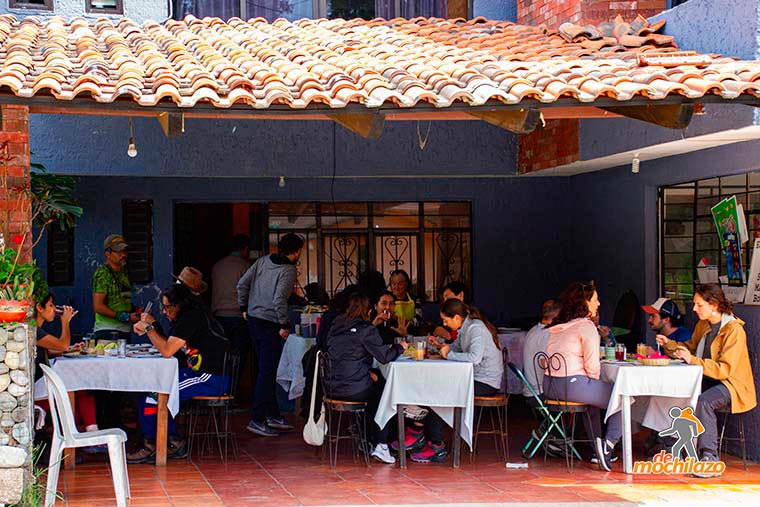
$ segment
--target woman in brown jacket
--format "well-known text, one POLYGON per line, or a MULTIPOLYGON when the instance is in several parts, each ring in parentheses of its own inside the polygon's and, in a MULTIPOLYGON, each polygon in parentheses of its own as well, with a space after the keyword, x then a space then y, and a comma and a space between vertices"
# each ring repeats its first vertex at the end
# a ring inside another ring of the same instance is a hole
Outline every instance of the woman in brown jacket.
MULTIPOLYGON (((697 438, 701 461, 719 461, 718 434, 716 411, 730 410, 732 414, 747 412, 756 406, 756 396, 752 371, 748 353, 744 322, 734 316, 722 290, 717 284, 697 286, 694 297, 694 311, 700 319, 690 340, 681 343, 670 340, 663 335, 657 335, 656 339, 669 355, 682 359, 687 363, 703 366, 702 393, 697 401, 696 414, 706 430, 697 438)), ((707 477, 721 474, 709 473, 698 476, 707 477)))

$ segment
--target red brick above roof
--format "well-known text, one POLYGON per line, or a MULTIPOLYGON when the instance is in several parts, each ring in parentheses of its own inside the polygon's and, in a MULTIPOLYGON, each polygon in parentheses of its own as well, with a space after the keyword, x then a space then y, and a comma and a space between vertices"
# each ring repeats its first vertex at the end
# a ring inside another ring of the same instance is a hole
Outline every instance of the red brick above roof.
POLYGON ((205 102, 219 108, 247 106, 262 110, 280 104, 296 110, 319 104, 338 109, 356 102, 372 109, 380 106, 413 107, 422 103, 444 108, 458 102, 476 106, 492 101, 513 105, 530 98, 548 104, 566 97, 590 104, 602 97, 624 102, 639 96, 658 101, 674 94, 695 100, 709 94, 732 100, 743 94, 759 94, 760 63, 679 51, 671 37, 659 34, 665 22, 650 25, 642 17, 629 24, 620 19, 596 27, 565 24, 557 30, 478 18, 470 21, 437 19, 311 20, 265 22, 262 18, 248 20, 188 17, 182 21, 136 23, 126 17, 116 22, 105 19, 90 22, 79 17, 68 22, 59 17, 18 19, 4 14, 0 18, 0 93, 25 98, 49 95, 61 100, 95 101, 103 103, 133 101, 144 107, 170 101, 185 109, 205 102))

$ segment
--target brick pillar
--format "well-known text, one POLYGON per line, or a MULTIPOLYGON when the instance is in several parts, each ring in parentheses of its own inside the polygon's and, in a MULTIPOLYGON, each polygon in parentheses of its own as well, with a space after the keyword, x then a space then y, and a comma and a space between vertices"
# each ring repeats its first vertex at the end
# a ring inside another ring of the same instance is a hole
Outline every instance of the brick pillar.
POLYGON ((468 19, 468 14, 467 10, 468 8, 468 4, 467 0, 448 0, 447 4, 448 16, 449 19, 460 18, 468 19))
POLYGON ((0 144, 7 143, 7 148, 9 159, 7 165, 7 187, 18 187, 7 194, 5 189, 0 188, 0 211, 3 215, 3 220, 9 219, 9 238, 5 238, 6 245, 18 249, 13 239, 18 239, 26 233, 20 262, 31 262, 32 229, 31 224, 31 206, 29 200, 21 194, 20 189, 28 189, 30 185, 30 167, 28 106, 2 105, 0 109, 0 114, 2 118, 2 126, 0 130, 0 144))
POLYGON ((579 160, 579 120, 575 119, 568 120, 549 120, 543 128, 539 126, 535 131, 527 135, 519 135, 518 140, 518 173, 523 174, 571 163, 579 160))
POLYGON ((556 28, 564 22, 570 22, 578 24, 592 24, 597 25, 602 22, 611 20, 620 15, 629 22, 639 14, 647 18, 659 13, 666 9, 667 4, 666 0, 644 0, 626 1, 604 0, 517 0, 517 24, 534 25, 545 24, 550 28, 556 28))

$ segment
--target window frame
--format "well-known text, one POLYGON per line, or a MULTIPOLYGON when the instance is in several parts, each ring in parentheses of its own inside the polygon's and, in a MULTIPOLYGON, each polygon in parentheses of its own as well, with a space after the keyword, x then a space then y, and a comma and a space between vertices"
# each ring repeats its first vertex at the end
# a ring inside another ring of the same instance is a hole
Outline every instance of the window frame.
POLYGON ((9 0, 9 9, 20 9, 42 11, 54 11, 54 0, 43 0, 44 4, 33 4, 27 1, 21 0, 9 0))
POLYGON ((155 207, 153 199, 122 199, 121 203, 122 223, 122 232, 126 241, 129 246, 129 251, 134 253, 134 241, 130 240, 128 229, 127 212, 130 207, 146 206, 148 209, 147 215, 148 221, 145 256, 147 265, 146 270, 147 278, 136 278, 134 270, 129 269, 130 279, 133 283, 144 285, 152 283, 155 279, 153 258, 154 236, 154 223, 155 207))
POLYGON ((62 231, 58 223, 54 223, 47 231, 46 243, 47 257, 47 274, 46 279, 49 286, 70 286, 74 285, 76 276, 75 270, 76 266, 75 260, 76 254, 75 250, 76 234, 76 227, 67 228, 62 231), (52 279, 53 268, 58 262, 55 260, 56 252, 60 253, 60 250, 56 251, 53 236, 60 233, 66 235, 63 239, 67 241, 68 245, 68 258, 65 260, 70 276, 64 280, 52 279))
POLYGON ((85 0, 85 8, 86 12, 91 14, 122 15, 124 14, 124 9, 123 0, 116 0, 116 7, 112 8, 97 8, 92 5, 93 0, 85 0))
MULTIPOLYGON (((432 201, 414 201, 392 202, 396 204, 415 204, 417 209, 414 215, 418 220, 416 227, 376 227, 375 219, 383 214, 374 208, 379 205, 389 204, 389 202, 373 201, 336 201, 335 205, 346 204, 362 204, 367 206, 367 220, 366 225, 345 224, 336 226, 323 224, 323 217, 335 217, 330 211, 333 202, 298 201, 298 204, 309 204, 315 206, 315 223, 313 228, 270 227, 271 216, 281 217, 286 215, 273 215, 270 206, 284 202, 270 202, 265 205, 266 213, 265 236, 267 241, 261 254, 265 255, 275 251, 276 245, 272 243, 272 237, 290 233, 301 235, 312 234, 315 240, 316 274, 309 270, 309 262, 305 260, 306 278, 308 282, 315 275, 320 288, 331 294, 335 288, 328 286, 328 275, 326 268, 325 236, 363 236, 366 240, 366 259, 359 258, 356 276, 360 274, 359 265, 365 265, 367 270, 386 272, 378 265, 377 238, 397 236, 411 237, 416 240, 416 261, 414 266, 405 269, 416 282, 410 291, 423 299, 427 298, 426 237, 440 232, 465 235, 467 244, 461 251, 461 274, 468 286, 473 284, 473 235, 472 202, 464 200, 450 201, 430 200, 432 201), (426 225, 425 216, 442 216, 435 213, 425 214, 425 203, 454 203, 466 205, 467 226, 434 226, 426 225)), ((431 286, 433 300, 437 300, 440 289, 433 280, 431 286)), ((338 214, 342 217, 354 216, 349 214, 338 214)), ((437 271, 432 267, 433 274, 437 271)))

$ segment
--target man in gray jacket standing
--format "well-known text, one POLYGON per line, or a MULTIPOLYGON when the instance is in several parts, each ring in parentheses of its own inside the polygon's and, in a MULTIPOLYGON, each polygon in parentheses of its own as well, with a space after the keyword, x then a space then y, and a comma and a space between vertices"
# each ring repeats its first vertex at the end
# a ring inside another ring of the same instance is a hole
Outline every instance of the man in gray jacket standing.
POLYGON ((279 238, 278 253, 262 257, 248 269, 237 284, 237 297, 240 310, 247 320, 249 331, 258 360, 258 372, 254 393, 252 418, 247 427, 250 432, 263 436, 278 436, 278 429, 286 430, 294 428, 281 417, 275 395, 277 369, 285 341, 289 335, 288 308, 287 301, 294 288, 297 277, 296 265, 304 244, 303 239, 291 232, 279 238))

